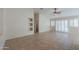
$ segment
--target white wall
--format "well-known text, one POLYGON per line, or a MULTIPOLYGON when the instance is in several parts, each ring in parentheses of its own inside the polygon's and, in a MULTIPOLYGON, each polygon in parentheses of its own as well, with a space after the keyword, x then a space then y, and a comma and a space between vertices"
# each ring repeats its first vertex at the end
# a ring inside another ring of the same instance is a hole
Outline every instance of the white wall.
POLYGON ((0 9, 0 38, 2 38, 3 30, 3 9, 0 9))
POLYGON ((0 49, 2 49, 4 45, 5 40, 4 37, 4 23, 3 20, 4 22, 3 17, 3 10, 4 9, 0 8, 0 49))
POLYGON ((63 8, 65 9, 60 11, 62 11, 61 16, 78 16, 79 14, 79 8, 63 8))
MULTIPOLYGON (((7 9, 5 9, 5 20, 6 26, 5 24, 6 30, 6 35, 5 35, 7 40, 8 39, 19 37, 24 36, 31 34, 33 34, 33 30, 31 33, 28 29, 28 21, 29 23, 28 18, 30 17, 34 18, 34 14, 33 16, 34 12, 34 10, 32 9, 25 8, 27 9, 19 8, 21 9, 16 8, 18 9, 14 8, 9 9, 11 8, 7 9)), ((43 11, 41 14, 40 12, 39 19, 39 30, 40 32, 44 32, 49 31, 50 27, 50 19, 47 14, 46 15, 43 11)))
POLYGON ((28 18, 31 17, 33 18, 33 9, 26 9, 20 8, 22 9, 17 8, 19 9, 15 8, 10 8, 12 9, 5 9, 5 12, 6 16, 5 14, 6 24, 6 38, 9 39, 18 37, 25 36, 31 34, 33 34, 33 30, 32 32, 29 32, 28 28, 28 24, 29 22, 28 18))
POLYGON ((42 12, 39 16, 39 32, 45 32, 50 30, 50 19, 47 14, 45 14, 43 13, 42 15, 42 12))

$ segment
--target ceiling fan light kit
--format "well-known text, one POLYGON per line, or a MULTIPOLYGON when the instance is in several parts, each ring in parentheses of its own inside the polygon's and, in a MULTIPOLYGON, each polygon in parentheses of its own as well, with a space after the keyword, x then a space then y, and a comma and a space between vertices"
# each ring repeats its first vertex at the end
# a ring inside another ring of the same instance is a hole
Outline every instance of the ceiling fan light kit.
POLYGON ((60 14, 62 12, 58 9, 60 8, 54 8, 54 12, 52 13, 56 14, 60 14))

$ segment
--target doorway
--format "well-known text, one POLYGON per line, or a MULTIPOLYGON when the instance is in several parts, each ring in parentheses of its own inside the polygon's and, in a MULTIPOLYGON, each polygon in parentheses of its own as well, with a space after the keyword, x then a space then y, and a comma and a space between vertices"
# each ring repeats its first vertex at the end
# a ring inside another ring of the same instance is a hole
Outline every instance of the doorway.
POLYGON ((39 13, 35 12, 34 15, 34 33, 36 33, 34 34, 39 33, 39 13))

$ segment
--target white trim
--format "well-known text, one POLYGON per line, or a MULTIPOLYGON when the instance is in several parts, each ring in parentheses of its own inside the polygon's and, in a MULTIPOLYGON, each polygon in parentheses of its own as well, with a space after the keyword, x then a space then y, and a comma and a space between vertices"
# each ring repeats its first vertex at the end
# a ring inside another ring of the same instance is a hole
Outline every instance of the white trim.
POLYGON ((62 20, 65 19, 63 20, 67 19, 65 20, 75 18, 79 18, 79 16, 60 16, 62 17, 57 17, 50 19, 53 20, 62 20))

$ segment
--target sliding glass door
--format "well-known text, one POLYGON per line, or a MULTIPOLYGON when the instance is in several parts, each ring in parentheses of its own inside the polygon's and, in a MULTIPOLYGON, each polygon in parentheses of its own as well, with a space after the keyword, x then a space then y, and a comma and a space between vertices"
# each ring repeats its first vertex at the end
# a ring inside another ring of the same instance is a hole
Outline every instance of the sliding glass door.
POLYGON ((69 22, 69 27, 79 27, 79 20, 77 19, 71 19, 69 22))
POLYGON ((68 20, 64 20, 64 32, 68 32, 68 28, 69 30, 68 25, 68 20))
POLYGON ((58 32, 79 32, 79 19, 77 18, 70 18, 72 19, 68 18, 70 19, 66 18, 68 19, 60 19, 52 20, 55 22, 52 22, 52 26, 56 26, 55 27, 55 31, 58 32), (53 24, 54 24, 55 25, 53 25, 53 24))
POLYGON ((57 20, 56 23, 56 31, 61 32, 68 32, 68 21, 66 20, 57 20))

